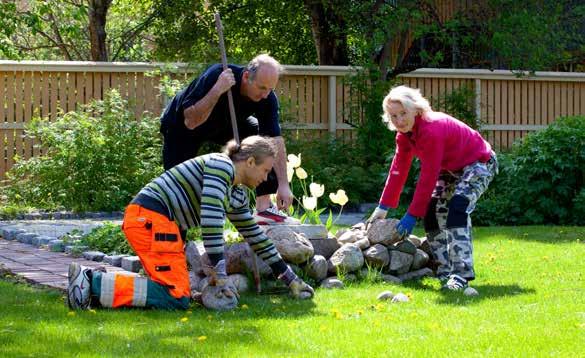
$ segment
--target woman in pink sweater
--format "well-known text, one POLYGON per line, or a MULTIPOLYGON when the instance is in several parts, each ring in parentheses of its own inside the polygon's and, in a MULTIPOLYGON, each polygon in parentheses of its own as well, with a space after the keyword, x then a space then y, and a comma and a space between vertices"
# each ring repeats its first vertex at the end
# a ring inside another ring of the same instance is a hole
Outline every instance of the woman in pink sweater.
POLYGON ((433 252, 434 260, 438 263, 437 276, 443 283, 443 288, 451 290, 460 290, 468 287, 468 281, 475 279, 473 264, 470 213, 474 210, 477 200, 487 188, 497 171, 497 159, 488 142, 483 139, 479 133, 460 121, 444 113, 432 111, 428 101, 421 94, 419 90, 401 86, 392 89, 383 101, 383 120, 390 130, 396 130, 396 152, 389 171, 388 177, 377 208, 367 222, 386 217, 388 208, 396 208, 414 156, 419 159, 421 168, 413 199, 406 213, 397 226, 397 230, 404 238, 411 234, 417 218, 424 217, 424 227, 433 252))

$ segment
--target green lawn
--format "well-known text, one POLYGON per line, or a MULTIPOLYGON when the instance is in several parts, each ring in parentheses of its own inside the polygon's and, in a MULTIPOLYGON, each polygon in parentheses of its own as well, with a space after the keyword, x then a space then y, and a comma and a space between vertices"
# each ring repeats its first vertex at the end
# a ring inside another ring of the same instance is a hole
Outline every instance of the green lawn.
POLYGON ((0 281, 0 356, 160 356, 240 356, 337 356, 341 357, 438 356, 530 357, 537 356, 585 356, 585 285, 584 280, 585 228, 555 227, 531 227, 501 228, 479 228, 475 230, 475 252, 477 279, 473 286, 479 290, 480 297, 469 298, 457 293, 439 292, 439 283, 432 279, 401 286, 361 283, 336 291, 317 290, 314 302, 298 302, 283 296, 244 295, 237 310, 223 313, 211 312, 195 306, 188 312, 172 312, 135 310, 70 312, 64 305, 62 295, 55 291, 37 289, 5 279, 0 281), (376 302, 376 295, 384 290, 408 293, 412 298, 410 303, 394 304, 376 302))

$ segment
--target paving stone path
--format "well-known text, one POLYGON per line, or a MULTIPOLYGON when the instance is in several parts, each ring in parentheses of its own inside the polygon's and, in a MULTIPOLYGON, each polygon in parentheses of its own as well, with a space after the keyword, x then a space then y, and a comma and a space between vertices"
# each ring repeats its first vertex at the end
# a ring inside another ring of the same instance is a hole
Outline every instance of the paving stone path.
MULTIPOLYGON (((35 284, 44 285, 61 290, 65 290, 67 286, 68 265, 74 261, 91 268, 102 266, 106 268, 108 272, 128 272, 121 268, 109 265, 105 263, 90 261, 83 258, 73 256, 60 252, 52 252, 43 248, 0 237, 0 267, 35 284)), ((74 229, 86 233, 103 224, 101 220, 27 220, 23 221, 0 221, 0 229, 19 229, 23 232, 46 236, 52 239, 57 239, 66 234, 71 233, 74 229)))

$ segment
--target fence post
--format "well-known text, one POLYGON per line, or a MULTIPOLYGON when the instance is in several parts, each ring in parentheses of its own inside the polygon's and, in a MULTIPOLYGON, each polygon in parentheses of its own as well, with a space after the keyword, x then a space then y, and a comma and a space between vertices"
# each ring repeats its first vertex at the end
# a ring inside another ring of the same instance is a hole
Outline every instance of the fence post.
POLYGON ((335 138, 337 127, 337 123, 336 114, 337 110, 336 105, 336 75, 329 75, 328 82, 328 130, 331 135, 335 138))
POLYGON ((478 131, 480 131, 482 123, 481 122, 481 79, 477 78, 475 80, 475 107, 476 123, 478 131))

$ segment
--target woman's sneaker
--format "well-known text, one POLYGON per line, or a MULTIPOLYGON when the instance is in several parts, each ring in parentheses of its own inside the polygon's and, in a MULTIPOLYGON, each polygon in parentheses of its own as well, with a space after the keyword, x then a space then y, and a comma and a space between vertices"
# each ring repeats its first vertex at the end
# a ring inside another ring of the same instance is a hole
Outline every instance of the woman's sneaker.
POLYGON ((448 281, 441 287, 446 290, 457 291, 466 289, 468 286, 468 281, 460 276, 455 274, 451 275, 450 274, 448 281))
POLYGON ((265 210, 260 212, 255 212, 254 217, 255 221, 260 225, 288 224, 300 224, 300 221, 287 215, 282 211, 278 210, 276 206, 272 205, 272 206, 265 210))
POLYGON ((92 273, 91 269, 74 262, 69 265, 68 278, 67 298, 68 306, 72 309, 80 309, 82 310, 90 308, 91 291, 90 286, 91 285, 92 273))

